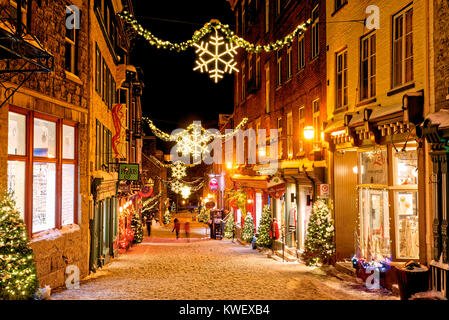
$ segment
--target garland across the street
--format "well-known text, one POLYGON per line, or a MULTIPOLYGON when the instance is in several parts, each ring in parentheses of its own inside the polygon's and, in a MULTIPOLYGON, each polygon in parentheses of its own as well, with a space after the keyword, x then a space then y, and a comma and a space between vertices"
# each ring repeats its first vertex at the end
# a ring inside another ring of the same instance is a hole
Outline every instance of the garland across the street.
POLYGON ((287 45, 291 45, 295 37, 303 33, 311 23, 311 18, 304 23, 298 25, 295 30, 281 39, 274 42, 263 45, 254 44, 236 35, 227 24, 223 24, 217 20, 212 20, 204 25, 202 28, 194 32, 192 39, 179 43, 172 43, 172 42, 160 39, 140 25, 133 15, 126 11, 123 11, 117 15, 131 26, 134 31, 139 35, 143 37, 148 41, 150 45, 155 46, 162 49, 173 50, 180 52, 199 44, 204 37, 215 30, 221 31, 229 42, 237 45, 243 48, 250 53, 271 52, 279 50, 287 45))

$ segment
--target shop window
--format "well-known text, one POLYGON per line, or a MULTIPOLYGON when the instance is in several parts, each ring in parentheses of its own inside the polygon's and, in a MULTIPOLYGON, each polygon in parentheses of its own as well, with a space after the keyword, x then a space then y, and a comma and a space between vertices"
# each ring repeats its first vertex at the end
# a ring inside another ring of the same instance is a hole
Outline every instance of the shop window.
POLYGON ((25 181, 25 175, 26 161, 8 161, 7 175, 8 189, 9 192, 12 192, 14 199, 16 202, 17 209, 19 210, 21 218, 24 219, 25 217, 25 181))
POLYGON ((236 212, 236 217, 237 215, 236 221, 236 225, 240 227, 241 225, 242 214, 241 209, 237 209, 236 212))
POLYGON ((75 126, 63 124, 63 121, 49 117, 45 119, 38 118, 28 111, 13 107, 9 114, 8 161, 8 187, 14 194, 18 209, 26 222, 32 222, 26 225, 30 234, 55 228, 59 228, 64 225, 76 223, 75 215, 76 209, 76 187, 77 164, 76 147, 77 135, 75 126), (33 150, 29 155, 25 148, 28 144, 33 150), (27 123, 32 123, 31 127, 27 128, 27 123), (30 171, 30 178, 25 174, 30 171), (57 144, 63 147, 61 149, 57 148, 57 144))
POLYGON ((35 157, 56 158, 56 123, 40 119, 34 119, 34 142, 33 153, 35 157))
POLYGON ((55 207, 56 201, 55 197, 56 193, 56 163, 35 162, 33 165, 33 212, 32 227, 33 233, 55 228, 56 226, 56 212, 55 207))
POLYGON ((359 195, 360 217, 360 247, 362 256, 369 259, 370 258, 380 261, 384 261, 386 257, 391 258, 390 239, 389 208, 388 191, 384 190, 378 190, 367 188, 359 188, 359 195))
POLYGON ((397 258, 408 259, 419 259, 419 254, 418 201, 418 161, 416 148, 411 148, 407 150, 393 153, 394 190, 394 204, 396 231, 396 254, 397 258))
POLYGON ((262 205, 263 207, 262 200, 262 194, 260 193, 256 193, 256 229, 257 231, 260 225, 260 221, 262 216, 262 205))
POLYGON ((388 185, 387 151, 385 150, 379 150, 375 151, 359 152, 359 184, 364 185, 388 185))

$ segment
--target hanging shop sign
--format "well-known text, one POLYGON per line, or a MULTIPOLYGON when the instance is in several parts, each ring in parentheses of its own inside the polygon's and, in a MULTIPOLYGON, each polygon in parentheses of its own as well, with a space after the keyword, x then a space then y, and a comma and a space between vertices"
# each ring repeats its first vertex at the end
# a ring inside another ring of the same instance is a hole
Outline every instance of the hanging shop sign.
POLYGON ((139 164, 128 164, 123 163, 119 164, 119 180, 134 181, 138 181, 139 179, 139 164))
POLYGON ((131 185, 126 183, 123 183, 123 182, 119 184, 119 186, 118 191, 122 193, 131 193, 131 185))
POLYGON ((215 191, 218 190, 218 180, 215 178, 211 178, 213 179, 210 179, 209 187, 211 191, 215 191))
POLYGON ((328 199, 330 196, 330 188, 329 184, 321 184, 320 187, 320 198, 324 199, 328 199))
POLYGON ((273 177, 272 179, 268 181, 268 192, 270 196, 274 198, 279 199, 285 194, 286 190, 286 184, 284 180, 279 177, 273 177))

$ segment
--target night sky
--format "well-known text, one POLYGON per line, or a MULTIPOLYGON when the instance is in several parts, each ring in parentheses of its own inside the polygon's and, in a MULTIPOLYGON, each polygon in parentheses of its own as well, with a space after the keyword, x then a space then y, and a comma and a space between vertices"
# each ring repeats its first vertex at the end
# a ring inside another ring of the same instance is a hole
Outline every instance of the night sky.
MULTIPOLYGON (((156 48, 151 46, 143 39, 138 37, 134 40, 131 54, 132 64, 143 69, 145 86, 142 108, 144 115, 150 117, 158 127, 168 132, 178 128, 184 128, 194 120, 201 120, 205 127, 216 127, 219 113, 233 113, 233 75, 228 75, 216 85, 207 74, 202 74, 194 70, 196 54, 193 48, 181 53, 156 48)), ((217 19, 233 28, 234 17, 229 3, 225 0, 199 0, 189 1, 183 0, 161 1, 153 1, 133 0, 136 17, 140 24, 161 39, 173 42, 181 42, 191 39, 194 31, 199 29, 213 18, 217 19), (164 20, 175 20, 180 22, 168 21, 164 20)))

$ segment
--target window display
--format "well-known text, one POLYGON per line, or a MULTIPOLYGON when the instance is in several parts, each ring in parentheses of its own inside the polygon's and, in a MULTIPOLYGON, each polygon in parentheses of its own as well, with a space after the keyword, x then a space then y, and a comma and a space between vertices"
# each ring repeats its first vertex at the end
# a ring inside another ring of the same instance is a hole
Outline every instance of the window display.
POLYGON ((56 187, 55 189, 56 181, 56 163, 34 163, 33 168, 33 233, 54 228, 55 226, 55 205, 56 187))
POLYGON ((56 124, 57 123, 35 118, 34 121, 34 143, 33 152, 34 156, 38 157, 55 158, 56 156, 56 124))
POLYGON ((17 113, 9 112, 8 145, 8 154, 11 155, 22 155, 22 156, 26 155, 26 116, 17 113))
POLYGON ((75 128, 70 126, 64 125, 63 126, 63 159, 74 159, 75 157, 75 128))
POLYGON ((418 211, 417 192, 411 191, 399 191, 395 193, 395 204, 396 226, 396 236, 397 254, 398 258, 419 259, 419 243, 418 220, 418 211))
POLYGON ((360 213, 361 248, 363 256, 369 260, 374 259, 380 261, 391 256, 390 243, 390 228, 388 191, 384 190, 377 190, 365 188, 361 188, 359 191, 360 213))
POLYGON ((8 161, 7 176, 8 187, 8 191, 13 192, 14 199, 16 202, 17 208, 20 212, 21 219, 26 219, 24 214, 25 210, 25 171, 26 163, 21 161, 8 161))
POLYGON ((359 184, 388 185, 387 154, 386 150, 378 150, 374 151, 370 151, 364 152, 359 153, 359 184))
POLYGON ((418 164, 416 148, 414 149, 409 149, 403 152, 395 152, 394 155, 395 180, 394 183, 396 185, 418 185, 418 164))
POLYGON ((75 165, 69 164, 62 164, 62 208, 61 206, 62 213, 62 221, 61 219, 62 226, 72 224, 74 223, 75 187, 75 165))

